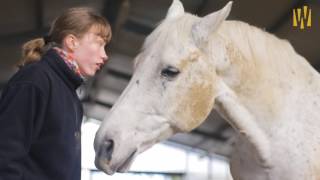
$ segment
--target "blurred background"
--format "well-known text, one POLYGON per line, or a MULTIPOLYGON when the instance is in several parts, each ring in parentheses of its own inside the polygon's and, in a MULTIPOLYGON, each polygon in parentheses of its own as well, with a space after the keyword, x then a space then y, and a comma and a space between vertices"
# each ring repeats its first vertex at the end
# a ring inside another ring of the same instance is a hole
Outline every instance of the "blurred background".
MULTIPOLYGON (((164 18, 172 0, 48 0, 1 0, 0 12, 0 95, 1 90, 8 80, 17 70, 16 65, 21 55, 21 47, 23 43, 31 39, 46 35, 52 20, 64 10, 70 7, 81 6, 89 6, 95 8, 109 20, 113 29, 113 40, 106 48, 110 58, 108 64, 93 78, 88 80, 80 89, 79 93, 85 109, 85 116, 82 128, 82 140, 83 180, 132 179, 147 180, 184 180, 188 179, 223 180, 229 179, 229 169, 228 161, 232 148, 235 133, 225 121, 213 111, 205 122, 199 127, 187 134, 178 134, 167 141, 157 145, 140 156, 133 165, 129 173, 108 176, 96 169, 93 163, 94 154, 92 145, 95 132, 99 125, 130 80, 133 70, 132 65, 133 59, 138 53, 145 38, 157 25, 164 18)), ((228 19, 245 21, 276 35, 280 38, 289 40, 297 52, 306 58, 315 69, 320 70, 320 53, 319 49, 320 35, 320 2, 316 0, 280 0, 234 0, 233 8, 228 19), (307 5, 311 11, 312 25, 303 29, 299 27, 293 27, 293 10, 307 5)), ((199 16, 204 16, 223 7, 229 0, 181 0, 184 5, 186 11, 199 16)))

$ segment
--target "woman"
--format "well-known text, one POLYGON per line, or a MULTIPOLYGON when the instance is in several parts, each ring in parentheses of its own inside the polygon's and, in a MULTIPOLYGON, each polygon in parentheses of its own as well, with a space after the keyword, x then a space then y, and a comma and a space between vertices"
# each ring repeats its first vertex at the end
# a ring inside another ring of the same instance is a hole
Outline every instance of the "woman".
POLYGON ((86 77, 93 76, 106 61, 108 57, 105 52, 105 46, 109 41, 111 37, 110 27, 106 19, 87 8, 71 8, 66 11, 54 21, 46 38, 40 38, 27 42, 23 47, 23 56, 20 70, 11 78, 4 89, 0 102, 0 180, 80 180, 81 168, 80 129, 83 113, 81 104, 77 96, 76 91, 86 77))

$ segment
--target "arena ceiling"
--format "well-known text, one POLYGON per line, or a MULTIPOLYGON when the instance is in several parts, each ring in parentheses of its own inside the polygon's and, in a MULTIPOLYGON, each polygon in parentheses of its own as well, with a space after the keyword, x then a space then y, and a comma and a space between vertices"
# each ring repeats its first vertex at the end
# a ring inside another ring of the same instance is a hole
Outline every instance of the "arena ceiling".
MULTIPOLYGON (((145 38, 165 16, 171 0, 70 0, 66 1, 60 0, 31 0, 27 1, 13 0, 4 0, 0 8, 0 89, 17 69, 13 68, 20 58, 20 48, 23 42, 33 38, 45 35, 53 18, 69 7, 80 6, 90 6, 97 9, 108 18, 112 24, 114 37, 107 49, 111 60, 96 77, 90 80, 81 88, 80 92, 87 116, 100 120, 104 118, 129 81, 133 71, 132 64, 134 56, 138 53, 145 38)), ((261 28, 291 42, 298 53, 304 56, 318 71, 320 67, 320 55, 319 50, 320 34, 320 2, 314 1, 307 1, 289 0, 285 1, 273 0, 266 1, 260 0, 234 0, 233 8, 228 19, 244 21, 261 28), (306 4, 312 11, 312 27, 303 30, 292 27, 293 9, 301 7, 306 4)), ((170 139, 172 141, 204 150, 210 153, 216 153, 228 156, 231 150, 235 133, 229 125, 213 111, 206 121, 198 128, 188 134, 180 134, 170 139)), ((185 7, 186 11, 199 16, 203 16, 224 6, 229 1, 225 0, 181 0, 185 7)))

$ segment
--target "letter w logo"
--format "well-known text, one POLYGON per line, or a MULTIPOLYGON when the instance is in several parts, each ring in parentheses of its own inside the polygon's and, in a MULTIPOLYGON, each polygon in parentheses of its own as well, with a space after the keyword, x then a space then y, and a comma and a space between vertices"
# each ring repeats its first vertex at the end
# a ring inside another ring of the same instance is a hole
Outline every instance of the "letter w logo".
POLYGON ((300 29, 305 29, 305 27, 311 27, 312 19, 311 13, 311 9, 306 6, 303 6, 303 10, 302 8, 299 8, 293 9, 293 27, 298 27, 300 24, 300 29))

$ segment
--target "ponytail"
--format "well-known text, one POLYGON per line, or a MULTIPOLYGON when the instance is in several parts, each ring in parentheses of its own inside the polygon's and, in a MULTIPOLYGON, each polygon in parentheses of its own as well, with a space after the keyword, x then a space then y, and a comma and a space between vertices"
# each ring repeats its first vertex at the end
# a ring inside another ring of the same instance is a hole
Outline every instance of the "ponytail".
POLYGON ((45 42, 43 38, 38 38, 29 41, 22 45, 22 57, 20 63, 17 65, 20 67, 40 60, 42 55, 44 51, 45 42))

